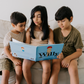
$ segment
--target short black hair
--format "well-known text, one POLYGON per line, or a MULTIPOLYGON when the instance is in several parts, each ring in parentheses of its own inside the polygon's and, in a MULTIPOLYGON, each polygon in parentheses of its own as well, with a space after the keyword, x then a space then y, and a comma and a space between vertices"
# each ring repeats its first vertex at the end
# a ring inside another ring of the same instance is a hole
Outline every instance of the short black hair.
POLYGON ((73 18, 73 14, 72 11, 69 7, 63 6, 62 7, 58 9, 58 10, 55 14, 55 19, 56 21, 61 20, 65 18, 67 18, 70 22, 70 19, 71 15, 73 18))
POLYGON ((23 14, 19 12, 13 12, 10 17, 11 24, 12 23, 16 25, 19 23, 26 22, 27 20, 26 16, 23 14))

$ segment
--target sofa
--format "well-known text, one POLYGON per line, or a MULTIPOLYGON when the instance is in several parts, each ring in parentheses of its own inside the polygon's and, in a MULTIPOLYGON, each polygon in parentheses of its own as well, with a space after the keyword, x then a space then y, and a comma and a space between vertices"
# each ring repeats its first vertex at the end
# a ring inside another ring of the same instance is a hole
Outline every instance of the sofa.
MULTIPOLYGON (((39 62, 37 62, 31 67, 32 79, 32 83, 35 84, 42 84, 42 67, 39 62)), ((12 29, 11 23, 9 21, 1 20, 0 21, 0 54, 2 52, 3 46, 3 39, 5 35, 8 31, 12 29)), ((79 84, 84 84, 84 46, 83 48, 83 52, 81 56, 79 57, 78 64, 78 68, 79 80, 79 84)), ((58 84, 71 84, 69 83, 70 81, 68 71, 63 69, 63 67, 60 71, 58 78, 58 84)), ((82 24, 80 24, 75 27, 80 31, 82 37, 83 45, 84 43, 84 25, 82 24)), ((15 82, 15 73, 16 72, 12 71, 10 73, 9 83, 7 84, 14 84, 15 82)), ((57 22, 54 20, 50 20, 52 21, 49 21, 50 28, 54 29, 54 28, 58 27, 57 22)), ((24 78, 24 76, 21 83, 22 84, 27 84, 24 78)), ((1 84, 1 77, 2 79, 1 71, 0 73, 0 84, 1 84)), ((28 25, 28 23, 26 28, 27 30, 28 25)))

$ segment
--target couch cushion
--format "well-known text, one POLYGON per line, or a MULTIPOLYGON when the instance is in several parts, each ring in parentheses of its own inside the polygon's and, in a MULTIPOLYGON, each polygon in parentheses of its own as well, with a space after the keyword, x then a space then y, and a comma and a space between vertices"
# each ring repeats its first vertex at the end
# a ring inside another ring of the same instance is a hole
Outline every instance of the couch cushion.
POLYGON ((49 25, 52 30, 53 30, 58 27, 57 21, 53 20, 52 20, 48 22, 49 25))
POLYGON ((3 43, 0 43, 0 48, 3 48, 3 43))
POLYGON ((32 67, 32 69, 37 68, 38 69, 42 69, 42 67, 40 63, 38 62, 36 62, 32 67))
POLYGON ((0 54, 1 56, 1 52, 3 51, 3 48, 0 48, 0 54))
POLYGON ((83 43, 83 47, 82 51, 84 51, 84 25, 82 24, 77 25, 76 27, 79 31, 81 34, 82 41, 83 43))
POLYGON ((0 47, 3 47, 2 42, 3 44, 3 39, 5 35, 8 31, 12 29, 11 23, 9 21, 1 20, 0 21, 0 47))
POLYGON ((79 57, 78 64, 78 68, 82 69, 83 68, 84 70, 84 53, 81 53, 83 54, 79 57))

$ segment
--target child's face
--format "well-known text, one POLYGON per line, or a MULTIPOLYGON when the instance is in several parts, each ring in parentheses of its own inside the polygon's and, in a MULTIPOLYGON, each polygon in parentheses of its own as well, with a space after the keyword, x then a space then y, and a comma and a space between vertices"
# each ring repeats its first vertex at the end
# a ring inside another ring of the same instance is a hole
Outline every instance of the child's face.
POLYGON ((35 13, 33 18, 33 22, 34 22, 36 26, 40 26, 42 22, 41 17, 41 13, 42 12, 38 11, 36 12, 35 13))
POLYGON ((26 22, 21 22, 23 23, 19 23, 16 25, 13 24, 14 30, 17 32, 23 32, 25 29, 26 22))
POLYGON ((58 26, 62 29, 66 29, 70 27, 71 24, 69 24, 73 21, 71 19, 70 21, 66 18, 65 18, 61 20, 56 21, 58 22, 58 26))

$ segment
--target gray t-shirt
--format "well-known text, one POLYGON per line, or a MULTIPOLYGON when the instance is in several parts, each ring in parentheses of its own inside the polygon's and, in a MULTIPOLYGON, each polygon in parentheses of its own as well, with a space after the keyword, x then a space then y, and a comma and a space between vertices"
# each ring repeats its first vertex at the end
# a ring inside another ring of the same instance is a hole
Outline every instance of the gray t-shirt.
MULTIPOLYGON (((10 46, 9 42, 12 41, 12 37, 13 38, 21 42, 25 42, 25 40, 26 34, 25 36, 26 32, 24 31, 18 34, 12 33, 14 32, 9 31, 5 36, 3 41, 4 47, 6 46, 10 46)), ((7 58, 8 58, 4 51, 5 50, 3 50, 0 56, 0 59, 7 58)))

